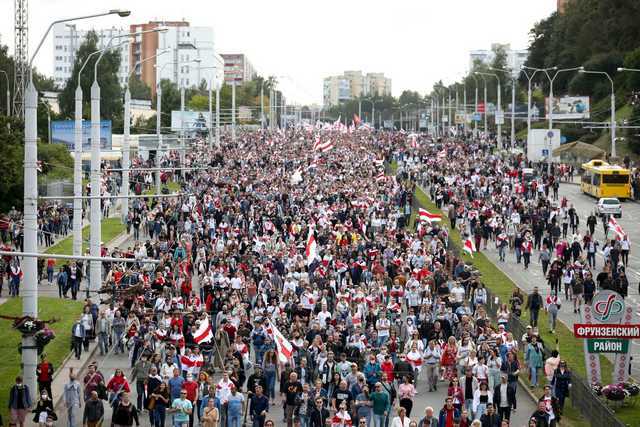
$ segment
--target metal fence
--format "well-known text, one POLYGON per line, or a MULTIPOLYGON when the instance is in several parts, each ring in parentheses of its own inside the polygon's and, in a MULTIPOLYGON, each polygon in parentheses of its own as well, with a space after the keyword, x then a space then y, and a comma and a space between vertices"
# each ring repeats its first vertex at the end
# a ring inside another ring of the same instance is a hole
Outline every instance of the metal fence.
MULTIPOLYGON (((590 386, 586 380, 572 371, 572 385, 570 393, 571 403, 592 426, 601 427, 629 427, 616 418, 614 411, 601 399, 594 394, 590 386)), ((526 333, 526 325, 519 317, 511 316, 508 325, 508 330, 513 333, 514 338, 518 339, 526 333)), ((489 289, 485 287, 487 291, 487 303, 485 307, 488 315, 495 319, 501 302, 489 289)), ((450 238, 449 243, 449 248, 456 253, 460 253, 460 248, 453 244, 450 238)), ((552 349, 546 344, 544 348, 545 359, 550 357, 552 349)), ((421 206, 414 196, 412 209, 416 209, 421 206)), ((426 188, 423 187, 423 191, 427 194, 426 188)))

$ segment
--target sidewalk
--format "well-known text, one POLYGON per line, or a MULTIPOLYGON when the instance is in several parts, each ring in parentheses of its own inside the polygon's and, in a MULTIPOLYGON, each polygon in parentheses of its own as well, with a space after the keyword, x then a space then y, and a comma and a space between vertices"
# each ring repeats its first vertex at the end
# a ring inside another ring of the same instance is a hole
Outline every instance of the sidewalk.
MULTIPOLYGON (((53 367, 56 369, 52 384, 52 390, 54 407, 58 408, 57 412, 59 419, 63 420, 64 412, 60 410, 63 405, 63 393, 64 385, 69 381, 69 375, 73 370, 76 374, 80 382, 90 361, 94 361, 99 351, 97 340, 90 343, 88 352, 83 351, 79 360, 74 357, 73 352, 70 352, 67 357, 59 367, 53 367)), ((108 243, 107 246, 110 249, 124 245, 130 239, 130 235, 124 232, 108 243)), ((56 295, 48 295, 57 297, 57 286, 49 286, 40 282, 39 289, 39 294, 44 295, 52 292, 56 295)))

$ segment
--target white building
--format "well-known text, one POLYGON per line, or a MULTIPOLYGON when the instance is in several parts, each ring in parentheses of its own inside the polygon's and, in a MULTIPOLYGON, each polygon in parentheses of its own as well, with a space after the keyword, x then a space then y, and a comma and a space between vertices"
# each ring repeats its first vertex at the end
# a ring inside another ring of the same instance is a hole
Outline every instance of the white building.
POLYGON ((472 69, 475 62, 479 61, 487 65, 491 65, 495 58, 495 54, 494 50, 501 46, 507 54, 507 67, 515 71, 519 71, 521 66, 525 64, 529 53, 528 49, 511 49, 511 44, 492 44, 491 49, 487 50, 472 50, 469 54, 469 69, 472 69))
MULTIPOLYGON (((89 30, 76 29, 75 25, 56 24, 53 29, 53 76, 56 87, 63 88, 66 82, 71 76, 75 61, 75 55, 77 50, 84 41, 89 30)), ((112 28, 110 29, 95 30, 98 37, 98 48, 100 49, 106 46, 106 45, 113 36, 127 35, 129 30, 112 28)), ((124 83, 126 79, 129 68, 129 51, 128 44, 124 44, 118 48, 121 55, 121 64, 118 76, 120 82, 124 83)), ((119 40, 115 39, 112 45, 117 45, 126 39, 123 38, 119 40)))
POLYGON ((323 99, 324 105, 336 105, 347 100, 360 97, 379 96, 391 95, 391 79, 384 76, 384 73, 369 73, 365 74, 361 71, 357 70, 355 71, 345 71, 343 75, 331 76, 324 79, 323 86, 323 99))
MULTIPOLYGON (((131 70, 137 61, 151 57, 161 51, 169 50, 154 59, 144 62, 141 67, 137 67, 134 74, 148 85, 155 95, 155 83, 161 79, 168 79, 180 86, 191 87, 199 84, 203 79, 209 82, 219 68, 218 80, 223 73, 224 62, 220 56, 215 53, 214 33, 211 27, 190 27, 188 22, 179 21, 175 22, 155 21, 143 24, 133 24, 127 29, 96 30, 98 37, 98 48, 103 48, 112 36, 122 36, 136 32, 146 31, 164 26, 168 31, 161 33, 146 33, 131 39, 131 43, 126 43, 119 48, 121 55, 121 63, 118 77, 121 84, 125 84, 131 70)), ((54 78, 57 86, 62 88, 71 76, 75 59, 75 53, 86 37, 88 30, 76 30, 74 26, 58 25, 54 27, 54 78)), ((126 40, 126 36, 113 41, 112 45, 116 45, 126 40)))
POLYGON ((157 80, 168 79, 180 86, 189 87, 199 85, 202 80, 209 81, 214 76, 222 74, 224 70, 224 61, 215 51, 213 28, 208 27, 169 27, 167 32, 159 35, 158 46, 158 52, 170 48, 170 52, 161 55, 156 58, 156 76, 157 80))

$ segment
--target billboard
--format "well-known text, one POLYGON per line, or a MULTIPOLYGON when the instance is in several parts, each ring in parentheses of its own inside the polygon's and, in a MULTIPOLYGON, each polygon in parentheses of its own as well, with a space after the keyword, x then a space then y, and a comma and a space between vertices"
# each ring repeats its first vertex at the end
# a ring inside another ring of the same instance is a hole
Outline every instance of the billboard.
MULTIPOLYGON (((568 96, 563 97, 554 97, 552 105, 552 114, 554 120, 571 120, 590 119, 590 101, 589 97, 579 96, 574 97, 568 96)), ((545 98, 546 105, 549 105, 549 98, 545 98)), ((546 119, 550 118, 547 112, 546 119)))
POLYGON ((527 141, 527 159, 535 162, 544 159, 549 159, 550 157, 555 160, 552 156, 553 150, 560 146, 561 137, 560 130, 556 129, 548 130, 550 129, 531 129, 527 141))
MULTIPOLYGON (((65 120, 63 121, 51 121, 51 138, 53 143, 66 145, 69 151, 74 151, 75 141, 75 120, 65 120)), ((112 150, 112 124, 111 120, 101 120, 100 125, 100 144, 101 150, 112 150)), ((85 153, 91 150, 91 122, 87 120, 83 120, 82 125, 82 149, 85 153)))
POLYGON ((178 133, 183 127, 186 132, 199 131, 205 131, 210 127, 209 116, 209 111, 184 111, 184 127, 182 124, 182 115, 181 111, 171 111, 171 130, 178 133))

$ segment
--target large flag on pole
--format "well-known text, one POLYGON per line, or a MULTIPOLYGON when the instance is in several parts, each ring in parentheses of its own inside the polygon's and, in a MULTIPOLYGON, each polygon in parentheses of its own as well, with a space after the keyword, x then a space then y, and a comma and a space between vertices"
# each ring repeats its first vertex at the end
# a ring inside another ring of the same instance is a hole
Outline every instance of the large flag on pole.
POLYGON ((277 351, 280 362, 284 364, 291 361, 293 353, 293 347, 291 343, 285 338, 274 324, 270 320, 269 322, 266 331, 272 338, 276 344, 277 351))
POLYGON ((442 217, 440 214, 433 214, 422 208, 419 208, 418 213, 420 221, 421 220, 431 222, 437 222, 441 221, 442 217))
POLYGON ((208 342, 212 340, 214 336, 212 330, 209 320, 208 315, 205 319, 200 321, 200 324, 193 336, 195 342, 199 344, 204 342, 208 342))
POLYGON ((316 243, 314 226, 310 225, 309 227, 309 231, 306 246, 305 253, 307 260, 307 265, 311 265, 317 256, 317 243, 316 243))
POLYGON ((466 241, 465 239, 463 250, 466 252, 473 258, 473 252, 476 252, 476 248, 474 243, 471 237, 467 237, 466 241))

